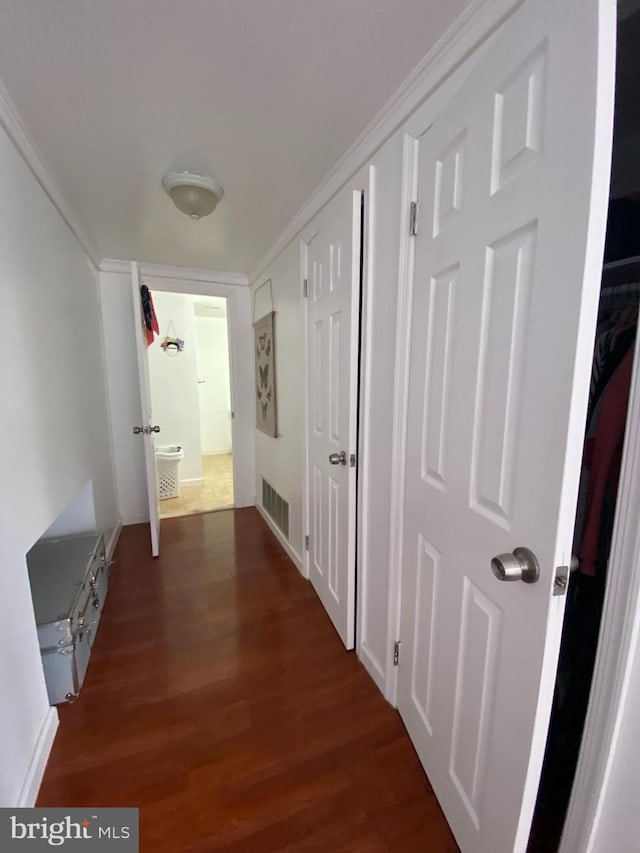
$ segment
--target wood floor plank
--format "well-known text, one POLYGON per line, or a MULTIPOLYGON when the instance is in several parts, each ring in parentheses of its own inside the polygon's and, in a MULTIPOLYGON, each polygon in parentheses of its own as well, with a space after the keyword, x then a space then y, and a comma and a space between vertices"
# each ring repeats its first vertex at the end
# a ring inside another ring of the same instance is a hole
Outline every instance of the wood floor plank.
POLYGON ((161 557, 150 558, 148 528, 141 524, 124 528, 118 545, 109 594, 82 694, 77 704, 60 706, 61 723, 40 793, 38 806, 139 806, 142 851, 293 853, 304 851, 375 853, 452 853, 458 849, 397 713, 385 701, 354 654, 345 652, 320 602, 254 509, 242 509, 164 520, 161 557))

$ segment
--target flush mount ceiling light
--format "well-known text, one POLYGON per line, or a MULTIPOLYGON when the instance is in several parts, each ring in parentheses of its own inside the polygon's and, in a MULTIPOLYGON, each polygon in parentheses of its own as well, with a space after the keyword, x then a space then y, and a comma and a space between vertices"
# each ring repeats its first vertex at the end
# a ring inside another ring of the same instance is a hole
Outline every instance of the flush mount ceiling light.
POLYGON ((162 178, 162 186, 171 198, 178 209, 195 220, 212 213, 218 203, 222 199, 224 192, 222 185, 213 178, 187 172, 170 172, 162 178))

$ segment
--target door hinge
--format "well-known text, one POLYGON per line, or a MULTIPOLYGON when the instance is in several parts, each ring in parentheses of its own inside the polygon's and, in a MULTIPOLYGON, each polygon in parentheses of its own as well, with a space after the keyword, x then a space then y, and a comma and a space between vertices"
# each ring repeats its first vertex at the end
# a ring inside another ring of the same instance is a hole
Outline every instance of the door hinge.
POLYGON ((565 595, 568 585, 570 570, 568 566, 560 566, 556 568, 553 589, 553 595, 558 596, 565 595))
POLYGON ((305 538, 304 542, 305 546, 305 551, 309 551, 310 549, 310 536, 305 534, 305 538))
POLYGON ((303 292, 304 298, 308 298, 308 280, 306 277, 303 281, 303 292))
POLYGON ((399 641, 394 642, 393 661, 393 666, 398 666, 400 657, 400 648, 401 642, 399 641))
POLYGON ((409 228, 410 236, 416 236, 417 232, 418 202, 412 201, 410 207, 410 213, 409 228))
POLYGON ((355 468, 357 463, 357 459, 356 454, 350 454, 350 466, 351 468, 355 468))

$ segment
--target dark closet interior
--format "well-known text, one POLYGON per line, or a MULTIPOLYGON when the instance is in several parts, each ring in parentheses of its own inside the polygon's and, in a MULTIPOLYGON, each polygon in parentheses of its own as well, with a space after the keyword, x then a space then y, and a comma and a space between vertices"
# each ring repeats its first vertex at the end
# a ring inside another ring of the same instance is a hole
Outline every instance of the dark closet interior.
POLYGON ((552 712, 540 785, 528 849, 529 853, 551 853, 558 849, 572 789, 590 693, 606 586, 636 337, 640 286, 640 10, 618 20, 615 117, 610 195, 601 293, 593 360, 582 469, 573 548, 574 562, 568 592, 552 712))

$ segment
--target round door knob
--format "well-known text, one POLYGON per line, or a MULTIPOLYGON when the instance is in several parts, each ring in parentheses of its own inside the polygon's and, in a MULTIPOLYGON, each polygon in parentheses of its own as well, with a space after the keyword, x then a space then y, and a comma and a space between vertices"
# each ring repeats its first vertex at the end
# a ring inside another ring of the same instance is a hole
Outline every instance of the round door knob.
POLYGON ((329 456, 329 461, 331 465, 347 465, 347 460, 346 453, 344 450, 337 453, 331 453, 329 456))
POLYGON ((526 583, 533 583, 537 581, 540 573, 538 561, 532 551, 524 547, 517 547, 512 553, 500 554, 492 559, 491 566, 493 573, 498 580, 505 581, 522 581, 526 583))
POLYGON ((161 429, 159 425, 155 425, 153 426, 149 426, 149 432, 152 433, 160 433, 161 429))

